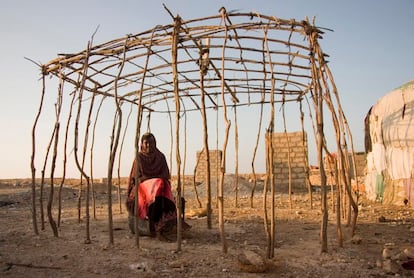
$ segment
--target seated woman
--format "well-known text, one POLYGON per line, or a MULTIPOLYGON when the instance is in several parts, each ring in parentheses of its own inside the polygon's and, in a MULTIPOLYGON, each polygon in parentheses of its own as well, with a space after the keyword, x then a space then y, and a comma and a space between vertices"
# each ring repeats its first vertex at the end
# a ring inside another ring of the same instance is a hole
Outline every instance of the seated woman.
POLYGON ((129 214, 129 226, 132 233, 135 233, 134 216, 138 218, 139 234, 144 235, 157 236, 163 238, 176 234, 177 214, 174 197, 172 193, 170 181, 170 172, 164 154, 157 149, 154 135, 150 133, 145 133, 141 138, 140 152, 138 154, 139 167, 137 172, 135 160, 129 177, 129 184, 126 204, 129 214), (135 216, 135 211, 134 207, 135 201, 135 182, 137 178, 139 182, 137 216, 135 216), (138 171, 138 177, 135 176, 138 171))

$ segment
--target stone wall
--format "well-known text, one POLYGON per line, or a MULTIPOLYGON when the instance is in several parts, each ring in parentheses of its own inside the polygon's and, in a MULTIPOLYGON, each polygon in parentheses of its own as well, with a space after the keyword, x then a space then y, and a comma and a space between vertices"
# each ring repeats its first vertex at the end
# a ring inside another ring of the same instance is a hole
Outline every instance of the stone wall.
MULTIPOLYGON (((355 155, 355 164, 358 178, 366 176, 365 175, 365 168, 367 164, 366 159, 366 153, 364 152, 356 152, 355 155)), ((331 163, 327 163, 329 157, 325 156, 324 167, 327 172, 327 174, 331 172, 336 163, 336 161, 332 161, 331 163)), ((351 175, 351 179, 355 179, 355 177, 354 168, 352 164, 353 162, 352 155, 353 154, 349 153, 349 160, 351 164, 350 167, 351 175)), ((332 153, 336 158, 337 154, 336 153, 332 153)))
POLYGON ((300 132, 292 132, 288 133, 273 133, 274 158, 274 164, 273 166, 276 189, 277 191, 288 192, 289 186, 289 176, 291 177, 292 189, 293 192, 298 192, 307 191, 306 181, 308 177, 307 162, 308 158, 307 137, 306 133, 300 132), (290 172, 289 169, 289 163, 290 165, 290 172))
MULTIPOLYGON (((209 150, 210 166, 210 175, 211 179, 215 179, 220 173, 220 169, 222 158, 222 151, 220 150, 209 150)), ((196 181, 199 182, 204 182, 207 170, 207 163, 205 155, 206 154, 202 151, 198 151, 197 154, 197 161, 199 161, 196 170, 196 181)))
MULTIPOLYGON (((349 154, 349 160, 351 164, 350 167, 352 183, 352 188, 356 188, 357 184, 360 191, 365 191, 363 183, 364 181, 367 162, 366 159, 366 152, 355 152, 355 160, 357 175, 357 179, 355 179, 354 168, 353 170, 352 159, 351 154, 349 154)), ((324 166, 326 174, 327 180, 327 185, 333 185, 337 183, 334 176, 335 171, 334 169, 336 161, 328 163, 328 158, 326 155, 324 158, 324 166)), ((313 186, 320 186, 321 182, 320 176, 320 172, 319 168, 315 167, 310 169, 310 181, 313 186)), ((335 158, 337 153, 332 153, 335 158)))
MULTIPOLYGON (((356 152, 355 155, 355 161, 356 165, 357 177, 364 177, 365 175, 367 162, 366 157, 367 157, 365 152, 356 152)), ((353 169, 352 170, 353 172, 353 169)))

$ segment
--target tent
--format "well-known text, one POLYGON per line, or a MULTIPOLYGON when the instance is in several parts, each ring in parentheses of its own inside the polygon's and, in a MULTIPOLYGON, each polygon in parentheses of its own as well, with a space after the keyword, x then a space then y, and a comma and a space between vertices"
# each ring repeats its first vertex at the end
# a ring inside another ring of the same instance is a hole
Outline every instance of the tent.
POLYGON ((367 166, 365 180, 365 185, 368 198, 388 204, 410 204, 414 207, 414 178, 413 174, 414 156, 414 79, 390 92, 384 96, 373 106, 372 106, 365 119, 365 144, 367 155, 367 166))

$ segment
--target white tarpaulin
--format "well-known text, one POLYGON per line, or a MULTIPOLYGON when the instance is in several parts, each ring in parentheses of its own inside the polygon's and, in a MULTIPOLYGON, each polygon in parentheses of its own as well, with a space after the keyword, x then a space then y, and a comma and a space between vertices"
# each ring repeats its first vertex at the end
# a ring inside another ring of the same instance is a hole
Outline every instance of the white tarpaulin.
POLYGON ((373 106, 368 116, 369 129, 365 131, 369 133, 371 150, 367 155, 367 169, 365 185, 369 197, 379 199, 385 198, 384 192, 391 189, 386 187, 388 183, 398 187, 391 195, 395 197, 406 199, 410 201, 414 205, 414 196, 411 195, 414 179, 413 173, 414 155, 414 80, 394 90, 383 97, 373 106))

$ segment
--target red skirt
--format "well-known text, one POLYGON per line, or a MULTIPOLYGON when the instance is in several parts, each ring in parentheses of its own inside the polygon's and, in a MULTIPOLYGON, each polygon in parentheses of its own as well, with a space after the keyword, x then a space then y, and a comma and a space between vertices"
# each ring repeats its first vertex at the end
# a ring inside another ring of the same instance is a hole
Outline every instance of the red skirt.
POLYGON ((154 203, 157 197, 161 196, 170 200, 175 203, 170 184, 162 179, 160 178, 155 178, 146 180, 139 185, 138 201, 138 215, 141 219, 145 219, 148 215, 150 205, 154 203))
MULTIPOLYGON (((156 232, 162 231, 165 227, 175 223, 177 216, 175 202, 170 183, 164 179, 158 178, 154 178, 143 181, 139 184, 137 214, 140 219, 148 219, 156 232)), ((133 213, 135 194, 135 190, 131 190, 128 199, 128 206, 131 213, 133 213)))

